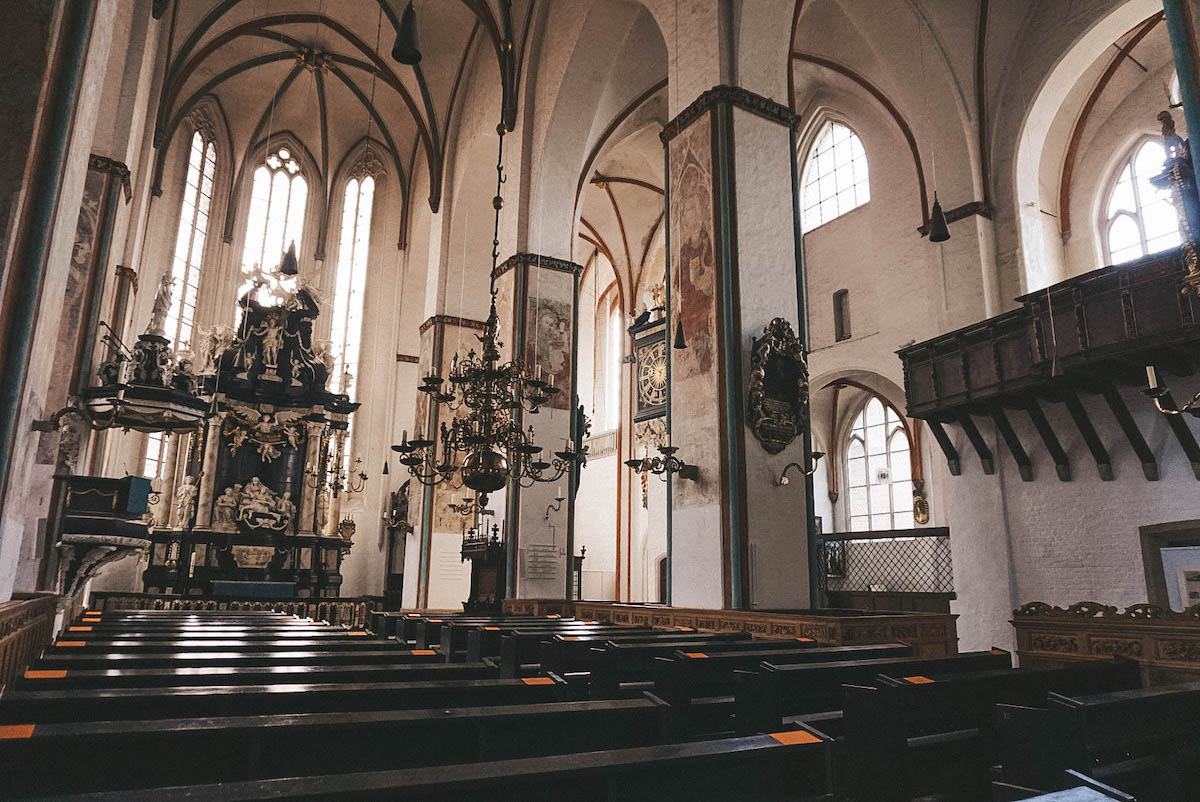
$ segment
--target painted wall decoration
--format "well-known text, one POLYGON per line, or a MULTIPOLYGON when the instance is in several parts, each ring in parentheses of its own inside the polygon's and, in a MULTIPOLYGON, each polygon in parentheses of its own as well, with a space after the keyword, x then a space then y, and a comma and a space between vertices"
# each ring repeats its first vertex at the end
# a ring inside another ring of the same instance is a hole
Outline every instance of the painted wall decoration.
MULTIPOLYGON (((84 189, 68 271, 66 289, 63 301, 59 336, 56 341, 54 363, 64 367, 52 374, 44 408, 51 411, 64 407, 71 389, 72 368, 78 357, 86 304, 92 278, 95 244, 99 233, 101 200, 107 186, 107 174, 96 170, 89 170, 86 175, 84 189)), ((39 438, 36 461, 41 464, 55 464, 59 437, 58 432, 43 432, 39 438)))
POLYGON ((552 375, 555 386, 563 391, 550 398, 545 407, 566 410, 569 406, 569 392, 572 352, 572 325, 571 276, 553 275, 552 280, 542 281, 543 297, 532 302, 528 310, 525 340, 525 364, 531 368, 540 367, 543 379, 549 381, 552 375), (559 297, 565 294, 565 300, 559 297))
POLYGON ((668 142, 670 181, 671 307, 670 337, 674 336, 677 324, 681 321, 687 348, 671 352, 672 444, 680 448, 680 456, 701 469, 698 481, 676 481, 673 505, 678 508, 720 504, 721 487, 719 413, 719 385, 716 247, 714 233, 715 213, 713 187, 711 113, 706 113, 668 142))

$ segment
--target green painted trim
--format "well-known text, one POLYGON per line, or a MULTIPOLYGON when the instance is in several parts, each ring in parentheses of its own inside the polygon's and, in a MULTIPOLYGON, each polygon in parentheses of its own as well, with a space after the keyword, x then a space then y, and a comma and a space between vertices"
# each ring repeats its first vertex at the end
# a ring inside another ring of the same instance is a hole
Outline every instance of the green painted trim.
MULTIPOLYGON (((1195 35, 1189 20, 1186 0, 1163 0, 1163 6, 1180 88, 1180 92, 1189 139, 1195 138, 1200 142, 1200 89, 1197 85, 1197 77, 1195 43, 1193 39, 1195 35)), ((1200 186, 1200 164, 1193 158, 1193 168, 1196 174, 1197 185, 1200 186)))
MULTIPOLYGON (((519 544, 519 532, 521 487, 519 481, 510 481, 507 489, 505 514, 506 526, 505 547, 508 566, 506 572, 506 598, 516 598, 517 590, 517 555, 519 544)), ((514 272, 513 314, 514 327, 510 355, 514 362, 524 357, 526 312, 528 283, 528 265, 522 265, 514 272)), ((523 425, 523 410, 519 408, 514 411, 514 421, 519 428, 523 425)))
POLYGON ((59 207, 61 183, 66 164, 76 103, 79 93, 96 7, 94 0, 73 0, 64 4, 55 55, 46 68, 49 83, 39 127, 41 142, 32 142, 31 152, 36 155, 28 184, 27 209, 13 234, 17 247, 9 266, 12 295, 8 326, 4 333, 5 352, 0 355, 2 374, 9 377, 0 390, 0 498, 6 495, 9 466, 12 460, 21 398, 25 385, 43 280, 52 238, 54 218, 59 207))
MULTIPOLYGON (((789 131, 795 269, 797 322, 797 336, 807 356, 809 350, 806 283, 804 265, 804 249, 801 210, 800 183, 797 134, 794 128, 789 131)), ((819 544, 816 535, 814 484, 812 473, 804 476, 805 486, 805 513, 810 605, 814 608, 825 607, 826 601, 820 589, 820 563, 814 556, 818 554, 819 544)), ((808 466, 812 460, 811 404, 805 407, 807 419, 802 421, 804 462, 808 466)))
MULTIPOLYGON (((664 243, 667 257, 665 273, 664 290, 666 322, 666 364, 668 380, 668 390, 665 406, 665 425, 668 439, 670 443, 672 413, 671 392, 673 331, 672 322, 672 286, 673 282, 672 263, 670 213, 671 186, 670 181, 670 141, 664 143, 664 243)), ((666 481, 666 604, 672 604, 673 548, 673 476, 667 473, 666 481)))
POLYGON ((715 151, 714 178, 716 182, 720 231, 721 269, 721 306, 723 363, 725 446, 727 474, 724 478, 728 502, 727 515, 730 562, 730 605, 732 609, 746 609, 749 603, 744 573, 746 566, 742 556, 745 545, 743 489, 740 482, 744 472, 744 458, 740 434, 741 421, 738 414, 741 386, 740 328, 738 321, 736 274, 737 270, 737 254, 735 220, 732 107, 729 103, 720 103, 713 111, 712 123, 715 129, 715 151))
MULTIPOLYGON (((572 276, 573 297, 572 312, 572 357, 569 393, 571 400, 569 407, 569 436, 573 449, 579 442, 580 433, 577 426, 580 401, 577 393, 578 375, 580 288, 581 272, 574 272, 572 276)), ((567 529, 566 537, 567 547, 566 577, 565 584, 565 599, 571 600, 573 588, 573 570, 576 498, 580 467, 574 466, 568 472, 567 529)))

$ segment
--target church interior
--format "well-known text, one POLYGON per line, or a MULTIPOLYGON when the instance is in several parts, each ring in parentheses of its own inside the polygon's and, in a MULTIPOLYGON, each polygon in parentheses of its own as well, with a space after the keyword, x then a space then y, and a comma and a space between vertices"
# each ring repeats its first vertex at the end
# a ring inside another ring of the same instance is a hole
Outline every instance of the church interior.
POLYGON ((806 800, 810 802, 1200 800, 1200 420, 1200 184, 1187 133, 1200 129, 1200 0, 6 0, 0 97, 0 361, 0 797, 18 799, 806 800))

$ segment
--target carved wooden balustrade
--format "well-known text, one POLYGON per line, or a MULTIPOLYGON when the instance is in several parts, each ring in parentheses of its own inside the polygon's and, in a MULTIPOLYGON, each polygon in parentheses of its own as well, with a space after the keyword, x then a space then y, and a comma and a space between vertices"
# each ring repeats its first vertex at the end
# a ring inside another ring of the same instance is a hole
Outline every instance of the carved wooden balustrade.
POLYGON ((1200 680, 1200 604, 1177 613, 1152 604, 1135 604, 1119 612, 1117 607, 1089 601, 1080 602, 1063 608, 1036 601, 1023 605, 1013 613, 1019 663, 1023 667, 1055 667, 1080 661, 1108 660, 1118 656, 1139 660, 1144 684, 1150 685, 1200 680))
POLYGON ((31 662, 52 639, 58 596, 48 593, 26 594, 17 593, 11 601, 0 603, 0 685, 4 685, 19 676, 31 662))
POLYGON ((559 615, 632 626, 685 627, 718 632, 746 632, 755 637, 790 639, 799 637, 808 638, 830 645, 855 645, 890 642, 903 642, 912 645, 915 655, 923 657, 939 657, 958 653, 956 614, 835 609, 796 610, 748 610, 687 608, 635 603, 572 601, 559 599, 504 599, 503 612, 510 614, 559 615))
POLYGON ((332 625, 347 625, 353 627, 363 627, 368 624, 370 611, 383 609, 382 597, 293 598, 283 600, 192 597, 163 594, 106 591, 91 593, 89 609, 96 610, 194 610, 271 611, 327 622, 332 625))

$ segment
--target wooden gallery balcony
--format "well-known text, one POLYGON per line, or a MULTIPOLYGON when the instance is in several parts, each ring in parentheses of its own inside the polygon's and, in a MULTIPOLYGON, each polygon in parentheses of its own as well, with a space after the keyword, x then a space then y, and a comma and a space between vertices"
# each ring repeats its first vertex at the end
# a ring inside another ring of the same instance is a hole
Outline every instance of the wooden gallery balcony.
MULTIPOLYGON (((1026 482, 1034 478, 1028 449, 1035 444, 1021 441, 1009 416, 1027 414, 1041 444, 1052 457, 1059 479, 1069 482, 1072 469, 1062 442, 1067 433, 1055 429, 1048 420, 1042 404, 1064 404, 1102 479, 1113 479, 1112 460, 1080 395, 1099 395, 1141 464, 1146 480, 1158 480, 1158 464, 1119 388, 1147 386, 1147 366, 1156 366, 1160 377, 1192 376, 1198 356, 1200 299, 1188 293, 1181 249, 1155 254, 1132 263, 1102 268, 1018 298, 1020 308, 901 350, 909 416, 926 421, 956 476, 961 472, 961 458, 945 426, 960 425, 987 474, 995 473, 994 455, 977 427, 976 418, 990 419, 1026 482)), ((1200 449, 1183 415, 1165 415, 1177 441, 1200 480, 1200 449)), ((1169 392, 1158 399, 1164 408, 1177 408, 1169 392)))

